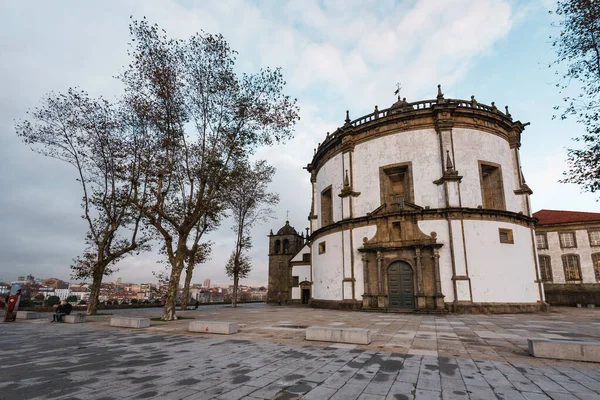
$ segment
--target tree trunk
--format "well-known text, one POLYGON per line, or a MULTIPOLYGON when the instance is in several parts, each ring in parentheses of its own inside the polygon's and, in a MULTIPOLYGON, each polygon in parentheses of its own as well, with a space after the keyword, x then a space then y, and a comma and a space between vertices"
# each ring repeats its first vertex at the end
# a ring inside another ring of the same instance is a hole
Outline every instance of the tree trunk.
POLYGON ((184 288, 183 287, 181 310, 186 310, 188 305, 189 295, 190 286, 193 272, 193 264, 194 260, 192 259, 191 259, 187 266, 186 270, 186 274, 184 288))
POLYGON ((99 302, 99 295, 101 287, 102 280, 106 266, 102 265, 97 265, 94 272, 92 277, 93 279, 90 291, 89 301, 87 309, 87 315, 96 315, 97 311, 97 307, 99 302))
POLYGON ((233 290, 232 303, 232 307, 237 307, 237 299, 238 285, 239 277, 238 273, 234 273, 234 281, 233 290))
POLYGON ((181 267, 176 269, 174 268, 171 275, 167 292, 165 296, 165 307, 164 305, 162 320, 168 321, 177 319, 175 314, 176 308, 176 302, 181 272, 181 267))

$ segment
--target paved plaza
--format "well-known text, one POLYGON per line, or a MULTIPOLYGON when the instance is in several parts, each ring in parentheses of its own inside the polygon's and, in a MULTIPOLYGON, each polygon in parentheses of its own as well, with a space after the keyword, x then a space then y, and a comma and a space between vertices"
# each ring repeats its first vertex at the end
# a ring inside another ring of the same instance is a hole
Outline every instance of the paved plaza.
MULTIPOLYGON (((237 308, 202 308, 178 314, 199 320, 237 321, 241 330, 238 334, 229 336, 190 333, 186 331, 188 319, 169 323, 153 321, 150 328, 137 330, 109 327, 108 316, 94 317, 84 324, 53 324, 43 319, 0 324, 0 399, 210 399, 294 399, 550 399, 600 399, 600 364, 537 359, 526 354, 526 338, 552 338, 591 341, 600 340, 600 309, 555 308, 547 313, 499 315, 442 315, 347 312, 296 307, 256 305, 237 308), (318 326, 370 328, 373 343, 359 346, 304 341, 304 333, 306 325, 318 326)), ((114 311, 131 316, 160 316, 160 309, 114 311)))

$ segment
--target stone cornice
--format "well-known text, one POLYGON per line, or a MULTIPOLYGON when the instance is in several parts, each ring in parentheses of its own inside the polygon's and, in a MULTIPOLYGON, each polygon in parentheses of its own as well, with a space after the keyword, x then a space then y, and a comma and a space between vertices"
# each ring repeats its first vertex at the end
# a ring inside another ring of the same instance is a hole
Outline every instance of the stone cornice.
POLYGON ((379 214, 378 213, 350 219, 345 219, 320 228, 312 233, 309 240, 312 242, 332 233, 340 232, 352 228, 357 228, 372 225, 376 225, 378 219, 384 219, 395 216, 408 216, 417 221, 424 220, 481 220, 505 222, 533 228, 535 219, 524 214, 501 210, 495 210, 472 208, 459 207, 455 208, 427 209, 404 211, 401 210, 379 214))
POLYGON ((582 222, 552 223, 554 224, 539 224, 536 218, 536 232, 539 233, 557 232, 564 231, 585 230, 583 231, 592 230, 600 230, 600 221, 582 222))

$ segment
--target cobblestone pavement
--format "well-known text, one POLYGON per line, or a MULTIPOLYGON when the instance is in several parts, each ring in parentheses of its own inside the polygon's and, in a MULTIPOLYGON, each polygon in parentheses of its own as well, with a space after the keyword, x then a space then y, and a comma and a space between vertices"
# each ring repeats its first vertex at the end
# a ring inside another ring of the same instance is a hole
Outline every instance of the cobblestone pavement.
POLYGON ((600 399, 600 371, 595 364, 578 363, 578 367, 557 365, 533 366, 529 364, 405 354, 382 351, 363 350, 344 345, 303 346, 210 335, 185 335, 121 329, 100 329, 94 324, 53 324, 39 321, 0 324, 3 339, 0 343, 0 399, 241 399, 387 399, 600 399))

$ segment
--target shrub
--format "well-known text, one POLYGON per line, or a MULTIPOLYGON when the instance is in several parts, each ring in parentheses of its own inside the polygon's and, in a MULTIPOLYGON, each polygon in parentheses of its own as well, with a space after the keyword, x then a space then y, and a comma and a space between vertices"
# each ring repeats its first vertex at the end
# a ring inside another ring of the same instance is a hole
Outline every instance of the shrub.
POLYGON ((56 304, 59 304, 60 302, 60 298, 57 296, 54 295, 49 297, 46 300, 46 305, 51 307, 56 304))

